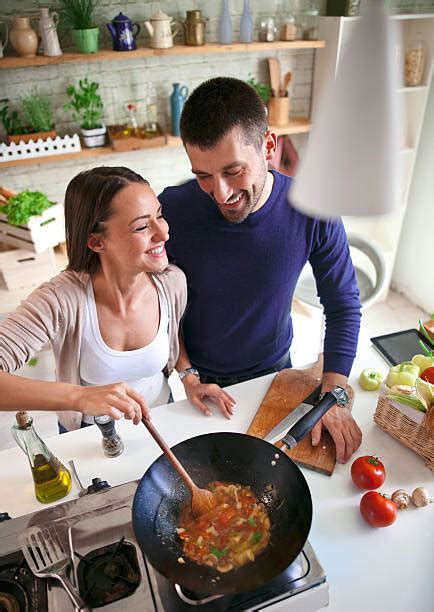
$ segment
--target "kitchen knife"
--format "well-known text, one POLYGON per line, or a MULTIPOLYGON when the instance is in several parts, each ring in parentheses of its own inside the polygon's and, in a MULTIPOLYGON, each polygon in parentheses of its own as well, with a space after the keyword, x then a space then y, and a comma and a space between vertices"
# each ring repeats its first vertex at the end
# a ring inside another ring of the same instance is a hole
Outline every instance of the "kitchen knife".
POLYGON ((319 400, 321 389, 321 385, 320 385, 294 409, 285 417, 265 436, 264 440, 273 444, 281 440, 291 427, 301 419, 306 413, 310 411, 315 403, 319 400))

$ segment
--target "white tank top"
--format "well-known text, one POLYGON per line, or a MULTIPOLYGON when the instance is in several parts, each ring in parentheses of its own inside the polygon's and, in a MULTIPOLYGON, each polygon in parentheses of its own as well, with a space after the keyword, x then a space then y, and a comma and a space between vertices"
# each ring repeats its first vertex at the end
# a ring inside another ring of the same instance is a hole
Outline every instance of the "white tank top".
MULTIPOLYGON (((100 333, 92 282, 88 282, 86 311, 84 323, 79 367, 81 384, 85 386, 103 385, 122 381, 126 382, 144 396, 148 408, 167 403, 170 392, 167 380, 162 371, 166 365, 169 357, 168 318, 168 306, 165 294, 158 279, 153 278, 157 288, 160 310, 160 321, 158 331, 151 343, 141 348, 128 351, 120 351, 112 349, 106 345, 100 333)), ((93 423, 93 417, 85 415, 83 421, 93 423)))

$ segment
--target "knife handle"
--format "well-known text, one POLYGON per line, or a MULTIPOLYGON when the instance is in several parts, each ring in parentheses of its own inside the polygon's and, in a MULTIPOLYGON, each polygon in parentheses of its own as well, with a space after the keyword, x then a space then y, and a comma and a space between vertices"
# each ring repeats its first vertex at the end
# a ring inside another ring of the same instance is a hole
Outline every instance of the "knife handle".
POLYGON ((286 447, 293 448, 303 439, 305 435, 311 431, 314 426, 331 407, 337 403, 341 406, 346 406, 349 400, 347 392, 341 387, 335 387, 332 391, 326 392, 320 401, 313 408, 294 424, 283 438, 282 442, 286 447))

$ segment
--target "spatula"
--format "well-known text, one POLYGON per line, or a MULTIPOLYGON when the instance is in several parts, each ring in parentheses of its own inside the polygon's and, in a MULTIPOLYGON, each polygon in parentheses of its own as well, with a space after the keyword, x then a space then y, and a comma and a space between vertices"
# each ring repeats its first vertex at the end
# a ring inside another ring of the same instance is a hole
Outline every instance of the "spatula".
POLYGON ((193 481, 183 466, 177 458, 151 422, 143 416, 142 422, 165 454, 172 465, 182 478, 192 494, 191 504, 192 510, 194 516, 199 516, 211 510, 214 505, 214 501, 212 492, 198 487, 193 481))
POLYGON ((89 609, 81 598, 77 590, 70 581, 66 573, 70 561, 63 548, 57 533, 54 527, 41 527, 35 526, 27 529, 17 537, 25 558, 33 574, 41 578, 54 578, 59 580, 66 591, 75 607, 82 611, 88 611, 89 609))

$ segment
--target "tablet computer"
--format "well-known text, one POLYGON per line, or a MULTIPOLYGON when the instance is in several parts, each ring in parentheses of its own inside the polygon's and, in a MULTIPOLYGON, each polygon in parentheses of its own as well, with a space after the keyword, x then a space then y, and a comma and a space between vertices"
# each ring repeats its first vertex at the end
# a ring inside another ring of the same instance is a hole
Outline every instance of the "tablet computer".
POLYGON ((409 360, 416 354, 424 354, 418 340, 422 341, 428 350, 432 350, 434 346, 423 334, 416 329, 410 329, 402 331, 371 338, 372 343, 389 364, 393 366, 409 360))

